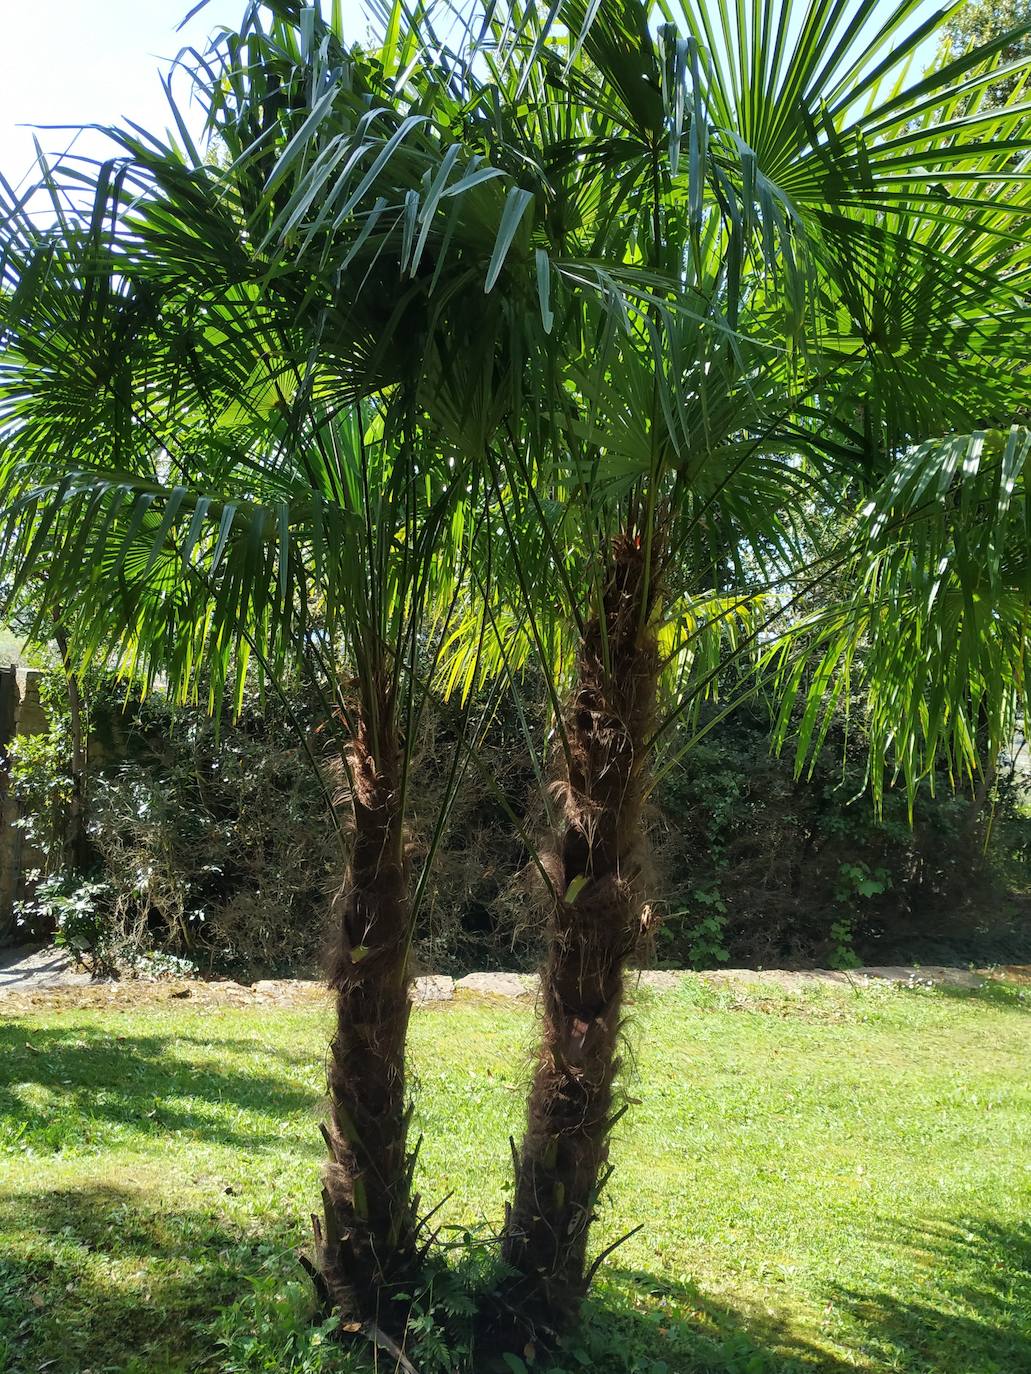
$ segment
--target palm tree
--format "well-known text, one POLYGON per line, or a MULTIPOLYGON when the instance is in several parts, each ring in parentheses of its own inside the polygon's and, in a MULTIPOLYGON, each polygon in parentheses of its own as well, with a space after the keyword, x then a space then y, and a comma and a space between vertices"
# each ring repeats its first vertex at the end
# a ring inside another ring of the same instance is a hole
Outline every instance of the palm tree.
POLYGON ((520 7, 517 24, 499 18, 462 73, 490 105, 493 127, 482 135, 492 164, 525 167, 545 211, 533 229, 552 346, 520 428, 492 446, 495 492, 511 545, 510 593, 499 590, 491 664, 509 674, 531 653, 548 669, 556 709, 554 761, 559 812, 547 859, 552 923, 543 978, 541 1047, 504 1235, 503 1323, 552 1331, 571 1321, 602 1255, 588 1262, 588 1230, 607 1174, 625 964, 639 939, 644 895, 641 816, 657 748, 719 680, 722 666, 755 654, 764 686, 781 690, 785 731, 801 700, 800 763, 818 742, 865 640, 874 754, 893 742, 908 786, 917 787, 951 727, 955 751, 974 767, 967 701, 990 702, 996 748, 1012 718, 1028 624, 1026 570, 1014 553, 1019 501, 995 530, 1015 580, 971 589, 985 546, 961 533, 1022 471, 1022 442, 993 438, 976 498, 957 497, 957 519, 929 532, 926 495, 974 490, 948 454, 967 450, 950 432, 1010 423, 1022 401, 1014 379, 1024 364, 1028 208, 1020 160, 1027 153, 1027 114, 1017 98, 999 112, 979 108, 1005 38, 907 83, 903 68, 929 32, 908 3, 886 16, 873 5, 769 3, 746 10, 683 4, 675 22, 671 7, 559 5, 560 28, 520 7), (859 590, 827 615, 799 615, 811 589, 848 571, 859 590), (624 295, 623 329, 569 285, 576 271, 624 295), (929 641, 927 592, 946 567, 957 583, 929 641), (839 538, 824 548, 806 536, 810 516, 831 511, 839 538), (900 596, 910 617, 904 641, 892 641, 900 596), (948 634, 962 624, 961 650, 953 655, 948 634), (919 476, 899 486, 900 464, 919 476))
MULTIPOLYGON (((417 1251, 417 1202, 411 1195, 403 1044, 408 1015, 406 958, 414 915, 405 848, 406 730, 416 729, 424 700, 416 659, 436 581, 461 546, 445 549, 440 530, 451 531, 453 473, 438 454, 425 453, 417 470, 385 411, 332 397, 333 372, 278 332, 275 320, 249 304, 250 339, 229 339, 208 316, 198 334, 218 337, 217 348, 189 352, 190 376, 169 365, 166 349, 134 329, 143 284, 129 279, 111 286, 112 302, 85 336, 77 318, 88 289, 100 289, 95 270, 81 276, 66 244, 39 247, 50 259, 48 289, 36 289, 31 310, 5 331, 5 566, 14 573, 16 597, 31 570, 37 573, 36 612, 62 604, 70 660, 112 663, 150 686, 161 676, 178 701, 207 689, 214 710, 228 690, 239 702, 252 656, 273 683, 295 662, 325 700, 323 752, 334 755, 342 774, 341 797, 352 815, 348 867, 333 903, 333 951, 329 976, 339 1015, 328 1068, 331 1104, 325 1219, 319 1230, 323 1273, 334 1300, 350 1313, 375 1315, 385 1286, 412 1269, 417 1251), (97 400, 96 384, 115 349, 136 375, 167 373, 159 383, 97 400), (68 325, 45 339, 36 331, 43 313, 68 325), (328 389, 318 400, 296 397, 314 386, 328 389)), ((159 329, 174 329, 180 303, 155 322, 159 329)), ((22 279, 40 257, 19 266, 22 279)))
MULTIPOLYGON (((117 155, 100 166, 68 163, 43 170, 52 198, 52 223, 40 229, 10 193, 4 211, 0 379, 0 480, 4 518, 0 557, 16 603, 31 585, 38 625, 60 610, 68 667, 103 661, 181 701, 206 690, 211 710, 240 704, 252 662, 271 690, 293 663, 323 699, 323 745, 343 779, 333 812, 349 812, 348 864, 333 905, 334 946, 329 973, 338 1011, 328 1070, 330 1096, 323 1220, 315 1223, 323 1296, 350 1317, 392 1325, 391 1294, 410 1283, 422 1254, 405 1074, 409 951, 426 873, 410 875, 404 822, 410 760, 463 565, 476 532, 479 481, 469 432, 494 421, 473 404, 497 405, 504 386, 490 351, 450 358, 440 340, 458 338, 457 322, 435 331, 435 315, 459 310, 461 280, 442 305, 430 299, 431 273, 410 274, 410 226, 393 212, 412 187, 443 164, 454 171, 463 213, 504 237, 505 200, 468 154, 452 156, 438 129, 409 113, 382 74, 382 57, 346 51, 334 30, 280 7, 266 31, 256 7, 192 67, 215 140, 213 158, 200 154, 178 113, 181 147, 134 129, 109 130, 117 155), (348 219, 348 242, 313 275, 309 258, 293 260, 269 226, 289 185, 287 171, 316 109, 326 116, 333 147, 354 159, 408 141, 377 182, 371 212, 348 219), (442 421, 430 426, 421 394, 429 387, 442 421)), ((460 242, 463 224, 442 213, 419 232, 415 248, 429 260, 445 234, 460 242)), ((483 310, 483 271, 470 286, 479 322, 507 308, 497 297, 483 310)), ((455 757, 444 805, 461 783, 463 759, 455 757)), ((466 712, 458 748, 469 747, 470 712, 466 712)))

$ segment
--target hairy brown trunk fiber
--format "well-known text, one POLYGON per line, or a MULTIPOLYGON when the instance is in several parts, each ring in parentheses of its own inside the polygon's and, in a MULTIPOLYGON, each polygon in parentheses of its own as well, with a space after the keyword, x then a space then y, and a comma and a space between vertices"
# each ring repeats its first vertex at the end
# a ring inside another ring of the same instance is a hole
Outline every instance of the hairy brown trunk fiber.
POLYGON ((565 824, 551 856, 551 874, 556 894, 542 983, 543 1022, 540 1052, 529 1101, 527 1130, 518 1156, 515 1195, 506 1223, 502 1258, 514 1273, 503 1295, 511 1313, 521 1327, 556 1330, 574 1320, 591 1278, 586 1259, 589 1227, 606 1173, 626 961, 640 936, 641 813, 646 744, 654 713, 658 667, 657 646, 648 624, 643 557, 633 541, 622 539, 614 546, 603 616, 588 625, 578 656, 577 681, 563 717, 568 748, 561 788, 565 824))
MULTIPOLYGON (((406 963, 410 911, 400 796, 400 751, 395 730, 383 729, 376 753, 363 725, 348 750, 354 829, 352 855, 346 879, 333 904, 335 939, 329 985, 335 990, 337 1023, 328 1061, 330 1120, 324 1131, 330 1156, 324 1171, 324 1222, 315 1221, 319 1268, 327 1299, 348 1317, 390 1328, 397 1289, 410 1279, 418 1259, 416 1206, 411 1187, 413 1160, 407 1141, 409 1119, 405 1074, 405 1045, 410 1009, 406 963)), ((380 721, 393 719, 389 708, 380 714, 380 721)))

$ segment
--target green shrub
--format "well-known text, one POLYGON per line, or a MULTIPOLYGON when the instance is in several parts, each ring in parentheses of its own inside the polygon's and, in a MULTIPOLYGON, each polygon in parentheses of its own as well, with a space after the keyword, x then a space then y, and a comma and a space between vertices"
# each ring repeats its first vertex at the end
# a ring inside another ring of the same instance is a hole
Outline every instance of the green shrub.
MULTIPOLYGON (((795 779, 790 760, 770 755, 771 717, 758 705, 716 725, 659 787, 652 807, 654 958, 670 966, 712 967, 729 962, 769 967, 800 962, 852 968, 858 962, 1021 962, 1031 944, 1027 919, 1006 897, 1027 881, 1031 839, 1026 793, 1015 770, 1002 771, 981 809, 941 778, 919 798, 911 827, 903 799, 889 791, 877 818, 866 790, 860 750, 834 728, 809 778, 795 779)), ((94 676, 87 684, 90 722, 89 838, 96 861, 92 872, 67 878, 60 817, 70 786, 62 677, 48 679, 51 728, 15 750, 15 786, 45 883, 22 909, 26 929, 51 930, 98 965, 131 966, 154 951, 243 975, 315 970, 321 953, 331 893, 346 861, 327 813, 325 790, 294 728, 299 720, 313 749, 322 749, 314 708, 295 692, 288 711, 276 700, 249 696, 239 720, 216 727, 200 707, 173 711, 160 694, 126 703, 123 690, 94 676)), ((466 770, 425 886, 414 951, 418 964, 441 972, 535 966, 548 904, 537 870, 510 817, 516 815, 528 835, 542 836, 546 822, 537 774, 514 707, 497 709, 481 746, 481 767, 466 770)), ((412 753, 409 805, 412 864, 416 872, 430 849, 439 807, 449 784, 454 735, 444 711, 426 724, 412 753)), ((536 739, 547 733, 547 710, 528 702, 520 710, 536 739)))
POLYGON ((331 1374, 339 1374, 348 1369, 358 1370, 358 1364, 344 1358, 335 1337, 339 1322, 338 1316, 322 1322, 313 1321, 313 1296, 311 1285, 303 1279, 287 1277, 278 1272, 251 1277, 249 1285, 250 1291, 222 1313, 214 1334, 219 1353, 218 1368, 225 1374, 331 1374))
POLYGON ((11 782, 18 813, 16 824, 22 833, 24 850, 31 855, 37 876, 45 877, 59 871, 66 862, 66 817, 73 786, 71 771, 70 724, 65 677, 58 669, 40 672, 39 683, 40 704, 46 716, 47 728, 35 734, 19 734, 11 742, 8 750, 11 782))
POLYGON ((32 896, 15 904, 18 924, 25 928, 52 931, 54 943, 68 951, 76 961, 98 972, 110 972, 114 966, 115 952, 111 942, 109 887, 103 882, 85 880, 78 875, 61 871, 50 874, 36 882, 32 896))
POLYGON ((770 754, 771 718, 757 705, 717 725, 668 777, 656 795, 651 830, 662 924, 655 951, 663 963, 700 967, 729 961, 769 967, 804 961, 838 967, 915 958, 926 962, 1015 961, 1031 947, 1031 928, 1025 915, 1008 916, 1008 893, 1026 878, 1031 845, 1031 822, 1021 811, 1019 784, 1000 781, 981 809, 972 797, 954 794, 946 776, 920 794, 910 826, 904 798, 888 790, 880 818, 871 806, 858 742, 847 747, 842 725, 833 729, 810 777, 795 778, 790 755, 778 759, 770 754))
POLYGON ((207 965, 257 973, 313 967, 321 953, 329 895, 343 863, 322 788, 308 756, 284 714, 268 703, 250 702, 238 721, 219 730, 200 709, 174 712, 158 697, 124 711, 108 707, 104 760, 95 770, 91 786, 90 838, 110 889, 110 920, 124 948, 139 951, 155 945, 207 965))

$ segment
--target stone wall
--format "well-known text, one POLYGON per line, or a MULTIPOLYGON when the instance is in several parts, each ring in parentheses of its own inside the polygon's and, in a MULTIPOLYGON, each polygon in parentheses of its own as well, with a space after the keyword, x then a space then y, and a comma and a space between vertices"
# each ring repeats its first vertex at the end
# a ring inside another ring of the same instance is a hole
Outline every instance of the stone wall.
POLYGON ((40 701, 39 688, 41 675, 36 669, 0 668, 0 946, 15 939, 14 903, 25 894, 25 873, 34 866, 35 856, 25 843, 22 830, 17 826, 18 808, 9 783, 8 751, 12 742, 20 735, 31 735, 47 730, 47 720, 40 701))

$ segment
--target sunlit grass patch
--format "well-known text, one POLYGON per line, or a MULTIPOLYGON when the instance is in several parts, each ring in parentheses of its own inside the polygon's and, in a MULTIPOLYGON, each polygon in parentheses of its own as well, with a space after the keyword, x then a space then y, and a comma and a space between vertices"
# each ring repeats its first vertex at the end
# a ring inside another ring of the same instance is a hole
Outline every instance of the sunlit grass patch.
MULTIPOLYGON (((1031 1367, 1031 1237, 1025 1222, 1031 1197, 1031 1019, 1026 991, 997 987, 978 994, 895 987, 795 989, 709 985, 691 978, 675 991, 632 995, 625 1070, 633 1106, 616 1131, 613 1180, 602 1202, 595 1241, 599 1249, 643 1221, 644 1229, 611 1255, 563 1368, 644 1374, 780 1374, 801 1369, 1000 1374, 1031 1367)), ((68 1009, 11 1019, 0 1027, 0 1367, 12 1374, 182 1374, 196 1370, 316 1374, 350 1367, 328 1334, 311 1325, 311 1297, 296 1258, 317 1200, 318 1131, 327 1027, 324 1008, 199 1008, 142 994, 136 1010, 68 1009)), ((509 1140, 520 1128, 534 1026, 530 1005, 469 1001, 417 1011, 411 1029, 422 1144, 418 1185, 428 1206, 451 1194, 437 1218, 447 1243, 470 1229, 483 1240, 500 1226, 509 1179, 509 1140)))

